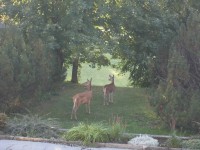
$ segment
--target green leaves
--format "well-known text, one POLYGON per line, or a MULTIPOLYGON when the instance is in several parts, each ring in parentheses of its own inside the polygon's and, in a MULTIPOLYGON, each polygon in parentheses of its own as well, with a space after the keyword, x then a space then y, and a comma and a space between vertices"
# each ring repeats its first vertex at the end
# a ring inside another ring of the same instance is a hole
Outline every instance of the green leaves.
POLYGON ((63 138, 65 138, 67 140, 79 141, 79 140, 83 142, 84 145, 88 145, 97 142, 107 142, 117 140, 120 138, 120 135, 123 129, 123 127, 118 123, 114 124, 111 126, 105 126, 104 124, 100 123, 90 123, 92 124, 84 123, 80 123, 79 125, 74 127, 70 129, 65 134, 64 132, 63 138))

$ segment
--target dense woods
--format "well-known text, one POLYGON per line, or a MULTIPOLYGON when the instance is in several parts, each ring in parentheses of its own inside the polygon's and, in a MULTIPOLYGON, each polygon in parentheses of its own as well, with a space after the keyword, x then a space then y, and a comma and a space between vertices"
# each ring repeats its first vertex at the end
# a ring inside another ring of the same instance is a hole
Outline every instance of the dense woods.
POLYGON ((69 66, 72 66, 72 82, 78 83, 78 73, 82 63, 86 62, 90 63, 92 67, 109 65, 110 61, 106 54, 111 54, 112 58, 116 58, 120 59, 119 65, 114 66, 124 72, 130 72, 130 81, 135 86, 152 88, 149 98, 150 103, 158 115, 171 129, 180 128, 196 129, 192 121, 199 122, 200 120, 199 116, 200 98, 200 46, 199 42, 200 38, 200 13, 199 15, 200 3, 198 0, 128 0, 125 1, 121 0, 64 0, 50 0, 46 1, 42 0, 2 0, 0 3, 1 8, 0 13, 0 18, 5 27, 0 28, 0 110, 4 112, 8 111, 18 105, 18 103, 26 103, 27 93, 31 94, 31 97, 38 96, 44 92, 51 91, 56 83, 62 82, 68 74, 69 66))

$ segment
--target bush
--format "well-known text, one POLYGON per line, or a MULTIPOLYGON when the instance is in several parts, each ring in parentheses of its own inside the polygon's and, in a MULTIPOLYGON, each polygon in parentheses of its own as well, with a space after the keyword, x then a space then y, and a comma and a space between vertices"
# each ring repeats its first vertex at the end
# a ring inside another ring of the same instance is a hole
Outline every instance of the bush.
POLYGON ((193 149, 200 149, 200 139, 190 139, 192 140, 187 140, 182 142, 182 148, 193 149))
POLYGON ((56 120, 51 118, 46 119, 46 118, 37 115, 33 115, 29 114, 27 115, 17 115, 17 117, 12 118, 7 121, 6 133, 13 135, 23 136, 27 137, 31 137, 50 138, 58 138, 59 136, 59 131, 55 128, 51 128, 54 127, 58 127, 58 124, 56 120))
POLYGON ((81 123, 77 126, 72 128, 68 131, 65 134, 64 132, 63 138, 67 140, 78 141, 82 141, 84 145, 88 145, 97 142, 107 142, 114 141, 118 139, 119 139, 120 133, 123 130, 120 130, 119 124, 116 124, 116 126, 109 126, 107 127, 101 123, 93 123, 89 124, 83 123, 81 123))
POLYGON ((72 128, 62 136, 67 140, 71 140, 75 141, 79 140, 83 141, 83 144, 86 145, 96 142, 104 142, 108 140, 108 130, 103 125, 99 123, 99 124, 94 123, 90 124, 81 123, 77 126, 72 128))
POLYGON ((180 148, 181 146, 181 141, 182 143, 181 139, 180 139, 176 136, 174 135, 172 136, 168 139, 167 140, 165 143, 166 146, 172 148, 180 148))
POLYGON ((6 126, 7 116, 5 113, 0 113, 0 129, 2 129, 6 126))
POLYGON ((122 118, 118 116, 113 116, 111 120, 110 119, 109 130, 109 134, 108 132, 109 137, 109 141, 111 142, 116 141, 120 142, 122 139, 120 138, 122 138, 121 134, 125 131, 126 126, 127 125, 122 122, 122 118))

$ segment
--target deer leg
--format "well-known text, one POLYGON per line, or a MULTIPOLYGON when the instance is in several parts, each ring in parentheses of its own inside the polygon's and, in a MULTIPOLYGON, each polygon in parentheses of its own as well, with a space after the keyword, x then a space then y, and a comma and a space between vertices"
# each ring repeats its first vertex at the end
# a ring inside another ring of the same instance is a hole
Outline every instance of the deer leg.
POLYGON ((109 94, 107 94, 106 98, 107 96, 106 101, 107 105, 109 105, 109 94))
POLYGON ((111 95, 111 101, 113 104, 113 92, 109 95, 111 95))
POLYGON ((75 107, 73 106, 71 115, 71 119, 73 119, 74 111, 75 107))
POLYGON ((76 113, 79 106, 79 104, 77 104, 77 98, 76 100, 75 98, 74 103, 72 110, 71 119, 73 119, 73 114, 75 118, 77 121, 77 118, 76 113))
POLYGON ((108 95, 108 103, 111 103, 111 98, 112 96, 110 92, 108 95))
POLYGON ((89 113, 90 115, 90 110, 88 102, 86 105, 85 103, 86 109, 86 113, 89 113))
POLYGON ((73 118, 73 109, 72 107, 71 119, 73 118))
POLYGON ((77 120, 76 112, 77 110, 76 108, 74 115, 76 120, 77 120))
POLYGON ((104 107, 106 104, 106 94, 104 92, 104 107))
POLYGON ((104 96, 104 105, 108 105, 108 95, 106 93, 104 96))
POLYGON ((90 115, 90 102, 89 100, 88 107, 88 112, 90 115))

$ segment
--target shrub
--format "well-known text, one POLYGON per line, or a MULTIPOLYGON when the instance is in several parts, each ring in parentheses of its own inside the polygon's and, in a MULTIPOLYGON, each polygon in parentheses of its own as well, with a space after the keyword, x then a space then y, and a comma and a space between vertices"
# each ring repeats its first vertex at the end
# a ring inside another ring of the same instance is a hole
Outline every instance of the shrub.
POLYGON ((121 141, 120 137, 121 138, 122 138, 121 134, 125 131, 126 126, 127 125, 123 123, 121 117, 117 116, 113 116, 110 122, 109 127, 109 131, 108 136, 109 134, 109 140, 110 142, 117 141, 121 141))
POLYGON ((180 148, 181 147, 181 143, 182 143, 181 139, 180 139, 176 136, 174 135, 172 136, 168 139, 167 140, 165 143, 166 146, 172 148, 180 148))
POLYGON ((77 126, 72 128, 62 136, 67 140, 72 140, 74 141, 79 140, 83 141, 83 144, 86 145, 96 142, 104 142, 108 140, 108 136, 107 128, 105 128, 102 124, 98 123, 99 124, 95 123, 89 124, 81 123, 77 126))
POLYGON ((89 124, 85 123, 81 123, 77 126, 72 128, 68 131, 65 134, 64 132, 63 138, 67 140, 78 141, 82 141, 84 145, 88 145, 93 143, 96 142, 107 142, 114 141, 118 139, 119 139, 120 133, 123 130, 120 130, 119 124, 116 124, 116 126, 110 126, 106 127, 104 124, 100 123, 93 123, 89 124))
POLYGON ((192 149, 200 149, 200 139, 189 139, 191 140, 187 140, 182 142, 182 146, 183 148, 192 149))
POLYGON ((58 124, 56 120, 51 118, 46 119, 45 117, 40 117, 42 116, 27 114, 29 115, 18 115, 13 118, 8 120, 7 123, 6 131, 5 132, 12 135, 24 136, 27 137, 27 136, 32 137, 51 138, 58 138, 59 136, 59 131, 55 128, 53 129, 52 127, 58 127, 58 124))
POLYGON ((7 116, 5 113, 0 113, 0 129, 2 129, 6 126, 7 116))

